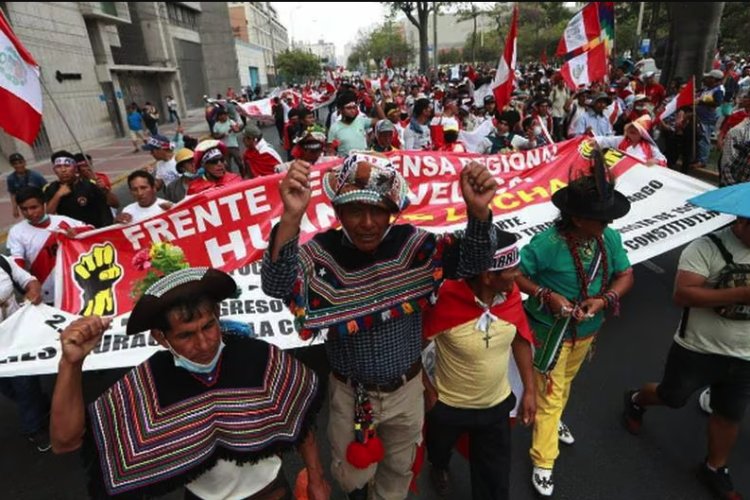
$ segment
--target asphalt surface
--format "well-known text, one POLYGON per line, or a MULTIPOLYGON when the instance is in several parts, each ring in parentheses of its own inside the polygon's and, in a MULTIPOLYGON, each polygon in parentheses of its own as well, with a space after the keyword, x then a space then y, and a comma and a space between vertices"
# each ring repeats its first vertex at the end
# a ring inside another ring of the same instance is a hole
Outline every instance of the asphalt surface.
MULTIPOLYGON (((639 437, 633 437, 624 430, 619 421, 624 390, 661 377, 665 358, 681 312, 671 301, 672 284, 680 248, 652 260, 649 266, 639 265, 635 268, 636 286, 622 301, 622 316, 607 322, 599 338, 593 359, 585 364, 576 380, 564 418, 577 440, 573 446, 563 448, 555 469, 555 499, 590 499, 699 500, 712 498, 696 477, 697 466, 706 455, 706 416, 698 409, 695 395, 684 409, 676 410, 658 408, 647 411, 643 432, 639 437)), ((12 402, 0 397, 0 441, 2 445, 0 456, 0 498, 24 500, 49 499, 78 499, 87 497, 85 473, 77 453, 59 456, 37 453, 19 434, 18 418, 12 402)), ((530 430, 519 426, 513 429, 511 499, 536 499, 530 482, 531 468, 528 453, 531 436, 530 430)), ((735 484, 740 491, 750 492, 750 432, 746 427, 741 433, 730 464, 735 484)), ((468 463, 456 455, 451 463, 451 499, 469 499, 470 493, 468 463)), ((89 402, 121 376, 124 369, 85 373, 84 380, 86 398, 89 402)), ((319 415, 318 438, 326 466, 330 463, 326 433, 327 411, 319 415)), ((409 497, 424 499, 436 498, 429 481, 429 466, 427 462, 419 481, 420 494, 409 497)), ((300 355, 320 370, 326 369, 321 348, 310 348, 300 355)), ((285 459, 285 472, 292 483, 302 465, 297 455, 289 454, 285 459)), ((51 392, 55 376, 44 376, 44 386, 51 392)), ((265 129, 267 138, 277 144, 276 133, 272 127, 265 129)), ((130 203, 123 186, 117 190, 123 203, 130 203)), ((334 499, 344 499, 343 493, 334 485, 334 499)), ((179 491, 162 498, 183 498, 179 491)))

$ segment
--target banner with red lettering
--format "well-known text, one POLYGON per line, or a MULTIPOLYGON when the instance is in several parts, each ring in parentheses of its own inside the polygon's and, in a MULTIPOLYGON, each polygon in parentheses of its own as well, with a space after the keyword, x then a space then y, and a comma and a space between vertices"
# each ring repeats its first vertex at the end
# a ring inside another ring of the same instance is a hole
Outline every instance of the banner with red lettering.
MULTIPOLYGON (((61 241, 58 257, 57 288, 63 310, 29 304, 0 325, 0 377, 17 375, 55 372, 60 358, 59 334, 80 312, 114 315, 113 325, 84 364, 84 370, 134 366, 160 348, 147 333, 127 336, 124 329, 133 304, 130 292, 143 277, 166 262, 185 261, 193 266, 215 266, 230 272, 242 293, 221 303, 221 317, 250 323, 257 337, 286 349, 311 345, 295 333, 292 318, 282 300, 267 297, 260 288, 261 259, 273 224, 280 218, 282 205, 277 191, 281 175, 252 180, 185 200, 165 214, 128 226, 114 226, 61 241)), ((550 200, 552 193, 566 184, 569 168, 585 160, 591 150, 591 142, 581 138, 529 151, 490 156, 409 152, 390 155, 393 161, 410 183, 412 204, 399 219, 433 231, 450 231, 464 227, 467 218, 458 182, 458 172, 471 160, 485 164, 501 185, 491 205, 497 224, 521 236, 521 244, 552 225, 558 212, 550 200)), ((714 188, 708 184, 665 168, 643 166, 636 160, 613 149, 604 156, 617 178, 617 188, 632 201, 631 213, 614 223, 632 262, 638 263, 684 244, 731 221, 732 217, 704 210, 687 203, 687 199, 714 188)), ((312 175, 312 199, 301 229, 302 242, 336 224, 334 213, 320 186, 321 174, 337 162, 317 166, 312 175)))
MULTIPOLYGON (((153 242, 169 242, 183 251, 189 266, 209 266, 228 271, 235 270, 259 260, 266 248, 271 228, 281 215, 283 206, 278 191, 281 174, 251 180, 191 197, 164 214, 127 226, 113 226, 71 239, 62 238, 58 258, 56 296, 62 309, 77 314, 119 315, 132 310, 131 291, 148 272, 154 257, 161 258, 160 249, 151 247, 153 242)), ((436 232, 462 228, 466 221, 466 213, 457 176, 463 166, 472 161, 483 162, 495 176, 500 186, 491 206, 496 219, 505 223, 508 229, 528 238, 540 229, 549 226, 558 213, 550 201, 552 193, 565 185, 570 167, 586 161, 592 143, 581 138, 528 151, 489 156, 424 152, 400 152, 391 154, 391 160, 410 183, 412 203, 399 219, 436 232)), ((616 222, 615 227, 629 229, 636 225, 642 233, 678 218, 684 213, 701 214, 706 220, 698 220, 702 232, 708 232, 726 219, 686 205, 687 199, 710 188, 706 183, 666 170, 640 166, 636 160, 610 149, 607 160, 618 180, 618 188, 634 201, 631 213, 616 222), (659 203, 649 203, 649 198, 658 192, 659 203)), ((312 198, 301 228, 301 242, 336 224, 335 213, 321 189, 321 173, 336 165, 340 160, 316 166, 312 174, 312 198)), ((644 260, 694 238, 698 231, 689 231, 686 238, 678 237, 694 226, 663 228, 671 237, 628 242, 628 230, 622 236, 633 252, 632 261, 644 260)))

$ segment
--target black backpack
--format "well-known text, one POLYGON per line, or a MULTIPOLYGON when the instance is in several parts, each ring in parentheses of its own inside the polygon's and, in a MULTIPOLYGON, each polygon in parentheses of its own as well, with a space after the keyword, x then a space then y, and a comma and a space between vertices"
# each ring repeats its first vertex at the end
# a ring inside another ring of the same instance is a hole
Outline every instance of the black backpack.
MULTIPOLYGON (((732 255, 726 248, 718 236, 713 233, 706 235, 718 248, 726 264, 724 268, 720 271, 719 279, 715 286, 716 289, 721 289, 741 287, 750 285, 750 264, 739 264, 735 263, 732 255)), ((716 307, 715 312, 726 319, 737 320, 750 320, 750 305, 746 304, 729 305, 716 307)))

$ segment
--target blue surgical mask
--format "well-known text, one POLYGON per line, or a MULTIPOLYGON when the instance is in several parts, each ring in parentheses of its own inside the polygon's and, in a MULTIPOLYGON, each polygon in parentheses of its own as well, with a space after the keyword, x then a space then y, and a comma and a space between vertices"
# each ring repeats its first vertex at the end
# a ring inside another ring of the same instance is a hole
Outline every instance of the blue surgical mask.
POLYGON ((215 369, 221 354, 225 345, 222 339, 214 357, 208 364, 202 364, 194 362, 179 354, 167 343, 169 351, 171 352, 174 358, 174 363, 176 367, 182 368, 192 373, 205 374, 211 373, 215 369))

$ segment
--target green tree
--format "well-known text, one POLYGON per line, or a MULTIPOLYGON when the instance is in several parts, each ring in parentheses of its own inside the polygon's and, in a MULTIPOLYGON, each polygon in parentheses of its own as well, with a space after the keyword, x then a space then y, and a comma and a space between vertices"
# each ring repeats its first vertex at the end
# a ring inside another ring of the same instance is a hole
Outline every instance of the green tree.
POLYGON ((449 49, 444 49, 440 50, 439 55, 439 60, 441 64, 457 64, 463 62, 464 58, 461 49, 455 48, 451 48, 449 49))
POLYGON ((435 2, 381 2, 390 9, 391 14, 404 13, 409 21, 417 28, 419 36, 419 63, 421 72, 426 72, 429 64, 428 57, 428 17, 435 2))
POLYGON ((741 52, 746 53, 750 48, 750 30, 747 29, 750 24, 750 2, 726 2, 721 21, 719 39, 719 47, 721 47, 723 53, 736 53, 741 52))
POLYGON ((404 36, 403 32, 397 30, 392 18, 390 16, 383 24, 375 29, 370 35, 368 40, 369 46, 369 57, 374 60, 377 68, 381 68, 386 58, 390 57, 394 67, 399 67, 408 66, 414 52, 413 48, 409 45, 404 36))
POLYGON ((465 47, 464 54, 470 54, 470 61, 475 65, 477 60, 476 58, 477 34, 477 18, 484 13, 474 2, 460 2, 458 11, 459 21, 463 21, 472 20, 472 32, 467 41, 469 45, 469 50, 468 53, 465 47))
POLYGON ((296 49, 286 51, 277 55, 276 60, 276 66, 279 72, 287 81, 295 83, 300 83, 310 78, 318 77, 321 72, 320 60, 316 55, 296 49))
POLYGON ((495 30, 480 32, 475 36, 471 32, 467 37, 463 51, 464 54, 471 54, 473 45, 476 54, 472 58, 475 63, 484 63, 497 64, 502 50, 503 41, 501 41, 501 34, 495 30))

